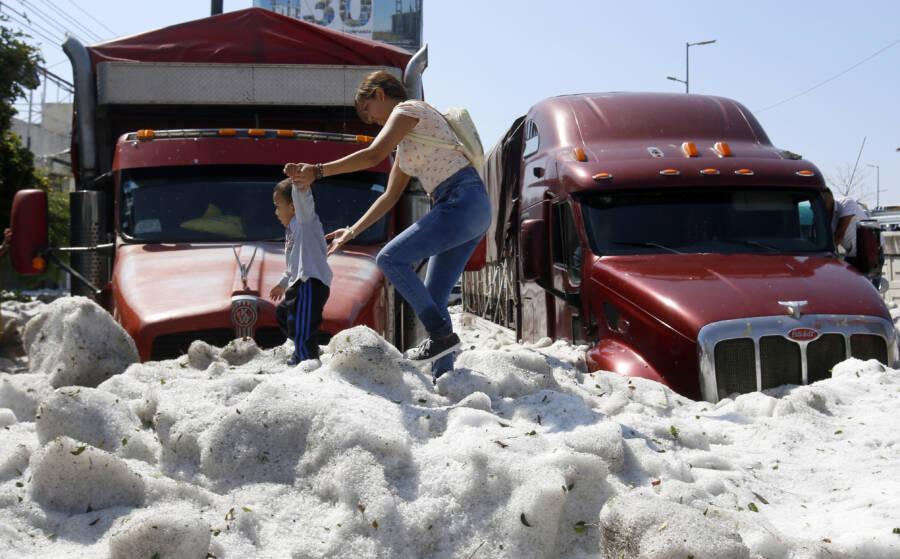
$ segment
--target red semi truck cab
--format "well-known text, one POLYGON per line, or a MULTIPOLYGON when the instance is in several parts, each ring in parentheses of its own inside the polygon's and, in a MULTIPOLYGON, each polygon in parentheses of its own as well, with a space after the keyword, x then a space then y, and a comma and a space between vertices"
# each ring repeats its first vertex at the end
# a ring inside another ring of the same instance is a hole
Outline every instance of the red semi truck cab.
MULTIPOLYGON (((284 229, 274 216, 272 193, 275 182, 283 178, 282 167, 286 161, 322 161, 342 157, 358 149, 371 138, 336 134, 316 134, 286 130, 143 130, 120 137, 113 166, 116 191, 116 260, 108 290, 112 312, 134 338, 142 359, 167 359, 183 354, 195 338, 222 345, 238 336, 254 337, 263 348, 284 342, 274 317, 275 302, 268 299, 269 290, 278 283, 284 270, 284 229)), ((394 231, 390 213, 355 239, 353 245, 328 259, 334 273, 331 297, 325 307, 322 330, 332 334, 359 323, 385 333, 388 295, 384 279, 374 262, 374 256, 394 231)), ((318 214, 326 232, 351 224, 384 190, 391 163, 387 159, 374 169, 317 181, 313 186, 318 214)))
POLYGON ((499 212, 495 230, 489 231, 488 270, 467 276, 463 287, 467 308, 516 329, 519 338, 532 341, 545 336, 587 343, 587 367, 656 380, 689 397, 715 401, 731 395, 787 384, 804 384, 830 376, 833 365, 849 357, 872 358, 892 367, 898 360, 897 335, 882 298, 869 280, 837 257, 822 195, 825 186, 819 169, 796 154, 776 149, 751 113, 734 100, 698 95, 622 93, 601 93, 555 97, 540 102, 516 122, 487 157, 486 182, 499 212), (486 278, 509 278, 497 286, 486 278))
MULTIPOLYGON (((12 218, 35 234, 16 235, 19 273, 40 273, 40 258, 62 250, 72 252, 73 294, 88 295, 104 305, 135 339, 142 360, 178 357, 197 338, 220 346, 237 337, 252 337, 264 348, 283 343, 268 294, 284 272, 284 229, 275 216, 271 196, 287 162, 325 163, 363 148, 379 130, 359 120, 354 107, 355 90, 366 74, 381 69, 402 78, 412 97, 421 97, 421 75, 428 61, 425 49, 414 55, 395 47, 333 31, 254 7, 86 47, 69 37, 63 46, 73 65, 76 94, 72 155, 77 190, 71 194, 71 247, 46 247, 46 206, 39 191, 21 192, 12 218)), ((379 248, 427 207, 427 197, 412 188, 395 208, 328 260, 335 274, 321 329, 325 336, 357 324, 368 325, 402 348, 418 335, 401 300, 395 304, 392 290, 373 260, 379 248)), ((316 181, 313 188, 318 213, 326 233, 353 223, 384 190, 392 162, 389 158, 367 170, 316 181)))

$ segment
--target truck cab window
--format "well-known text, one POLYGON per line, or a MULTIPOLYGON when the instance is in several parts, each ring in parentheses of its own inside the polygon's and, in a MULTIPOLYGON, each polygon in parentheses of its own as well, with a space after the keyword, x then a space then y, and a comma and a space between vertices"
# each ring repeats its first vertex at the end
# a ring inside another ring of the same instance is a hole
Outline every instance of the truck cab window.
MULTIPOLYGON (((237 166, 226 170, 219 166, 214 175, 201 167, 148 168, 122 171, 119 178, 119 221, 122 234, 128 240, 138 242, 235 242, 284 240, 284 229, 273 214, 272 192, 276 183, 284 177, 280 168, 237 166)), ((313 188, 317 212, 326 233, 354 222, 384 190, 386 176, 382 173, 363 172, 332 177, 316 182, 313 188)), ((354 239, 357 244, 375 244, 386 241, 389 224, 388 214, 354 239)))
POLYGON ((588 239, 592 250, 601 255, 663 253, 742 253, 763 254, 829 252, 829 226, 823 202, 816 189, 784 188, 726 188, 708 188, 592 193, 580 199, 588 239))
POLYGON ((564 266, 568 273, 570 283, 576 285, 580 283, 581 277, 581 269, 582 251, 574 221, 571 203, 563 202, 553 206, 553 255, 554 263, 564 266))
POLYGON ((526 157, 537 152, 539 145, 539 135, 536 123, 532 120, 528 120, 525 124, 524 140, 525 144, 522 156, 526 157))

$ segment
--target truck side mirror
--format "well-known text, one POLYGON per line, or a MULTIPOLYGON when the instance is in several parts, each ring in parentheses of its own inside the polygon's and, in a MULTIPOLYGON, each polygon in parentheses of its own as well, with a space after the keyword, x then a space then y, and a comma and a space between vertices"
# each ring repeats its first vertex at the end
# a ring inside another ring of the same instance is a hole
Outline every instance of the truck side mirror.
POLYGON ((43 273, 46 269, 46 261, 41 254, 42 249, 48 247, 48 223, 47 194, 43 190, 35 189, 18 190, 14 195, 11 212, 10 227, 13 233, 10 251, 13 267, 19 275, 34 275, 43 273))
POLYGON ((544 280, 549 280, 549 258, 547 242, 546 222, 542 219, 523 220, 521 228, 520 245, 522 268, 522 277, 525 281, 544 280))
POLYGON ((884 261, 884 256, 881 244, 881 228, 877 221, 873 220, 866 220, 860 222, 857 226, 857 258, 858 268, 867 278, 880 277, 884 261))

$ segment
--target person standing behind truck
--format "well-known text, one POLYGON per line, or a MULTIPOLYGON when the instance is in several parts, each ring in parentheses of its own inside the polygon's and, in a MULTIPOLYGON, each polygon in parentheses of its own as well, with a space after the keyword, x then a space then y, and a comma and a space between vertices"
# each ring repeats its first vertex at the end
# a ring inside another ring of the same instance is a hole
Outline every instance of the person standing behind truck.
POLYGON ((831 218, 831 230, 833 231, 835 247, 842 247, 846 256, 845 260, 856 268, 860 269, 857 258, 857 227, 862 220, 868 219, 866 212, 855 199, 844 197, 835 199, 831 190, 826 188, 823 194, 827 210, 831 218))
MULTIPOLYGON (((0 244, 0 259, 4 256, 9 252, 10 246, 12 239, 12 232, 10 228, 6 228, 4 232, 2 244, 0 244)), ((2 339, 3 324, 2 323, 2 314, 0 314, 0 339, 2 339)))
POLYGON ((453 286, 461 276, 465 266, 491 222, 491 205, 483 182, 466 157, 458 151, 421 143, 405 136, 411 132, 456 143, 456 136, 442 115, 424 102, 409 99, 403 84, 390 73, 378 71, 367 75, 357 90, 355 102, 357 111, 363 122, 381 124, 382 129, 372 143, 364 149, 337 160, 318 164, 288 163, 283 171, 297 184, 304 186, 324 177, 366 169, 387 157, 396 146, 397 152, 386 190, 354 224, 330 233, 325 237, 331 240, 329 254, 338 250, 390 210, 400 198, 411 176, 417 176, 432 200, 432 208, 428 213, 389 242, 378 254, 376 263, 402 296, 409 303, 428 332, 428 337, 406 354, 407 358, 425 364, 449 355, 432 372, 434 380, 452 367, 452 355, 460 346, 459 337, 454 333, 446 303, 453 286), (424 284, 412 268, 412 264, 430 258, 424 284))
POLYGON ((274 302, 284 297, 275 310, 276 319, 283 333, 294 342, 294 350, 286 364, 293 366, 304 360, 319 358, 319 349, 316 333, 322 321, 323 310, 329 295, 332 272, 327 262, 327 246, 322 225, 315 211, 314 200, 310 187, 293 187, 291 179, 285 179, 276 184, 273 194, 276 215, 286 230, 285 257, 285 271, 280 281, 270 291, 270 297, 274 302))

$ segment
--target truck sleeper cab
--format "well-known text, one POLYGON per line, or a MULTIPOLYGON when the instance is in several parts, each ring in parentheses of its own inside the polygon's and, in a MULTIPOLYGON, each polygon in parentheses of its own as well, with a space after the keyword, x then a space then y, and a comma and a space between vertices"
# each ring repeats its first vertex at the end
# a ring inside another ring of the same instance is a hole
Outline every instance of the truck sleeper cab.
POLYGON ((847 358, 876 359, 889 366, 897 363, 897 339, 890 316, 878 292, 867 279, 836 257, 821 191, 824 187, 818 168, 794 155, 774 148, 753 116, 740 104, 724 98, 689 95, 612 93, 563 96, 541 101, 519 120, 489 154, 485 180, 498 206, 498 228, 488 244, 489 271, 466 277, 464 302, 472 311, 497 319, 499 308, 512 308, 507 323, 525 341, 547 336, 587 343, 587 367, 654 379, 687 396, 715 401, 730 395, 786 384, 802 384, 828 377, 834 364, 847 358), (512 288, 492 299, 500 291, 485 278, 513 276, 512 288))
MULTIPOLYGON (((175 25, 85 47, 71 36, 62 45, 72 64, 76 92, 72 152, 76 191, 70 194, 72 247, 46 247, 46 235, 20 248, 17 268, 26 273, 41 273, 35 262, 58 251, 72 251, 73 294, 91 296, 113 313, 135 339, 142 360, 176 357, 196 338, 220 345, 238 337, 254 337, 261 346, 277 345, 282 337, 275 324, 269 290, 282 275, 284 231, 273 214, 272 192, 286 161, 328 162, 360 149, 377 128, 358 119, 354 106, 355 87, 372 71, 387 71, 402 79, 411 96, 422 98, 421 75, 427 65, 426 48, 413 55, 397 47, 360 38, 255 7, 175 25)), ((322 328, 327 334, 360 323, 373 328, 403 349, 420 335, 407 306, 397 299, 373 261, 378 249, 397 230, 414 221, 427 208, 427 197, 410 186, 392 213, 328 260, 335 274, 322 328)), ((383 190, 391 162, 387 159, 364 172, 319 182, 314 188, 319 215, 327 232, 353 222, 383 190)), ((18 206, 26 223, 47 213, 36 193, 18 206)))

